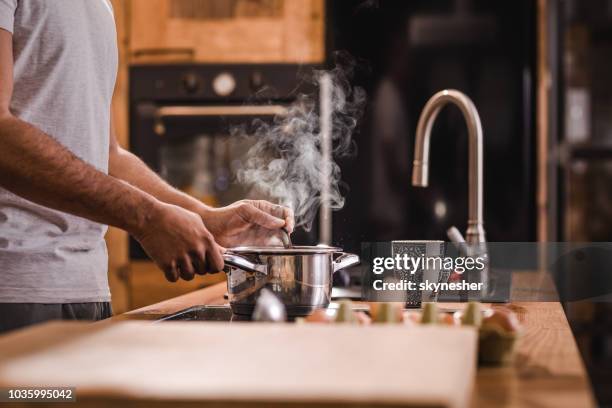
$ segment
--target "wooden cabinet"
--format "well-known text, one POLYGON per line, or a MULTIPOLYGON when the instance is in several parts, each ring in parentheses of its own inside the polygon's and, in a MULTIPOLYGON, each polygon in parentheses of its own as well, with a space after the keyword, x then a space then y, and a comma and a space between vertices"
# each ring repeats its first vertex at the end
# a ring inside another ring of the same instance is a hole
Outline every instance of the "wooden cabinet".
POLYGON ((290 62, 307 63, 322 62, 324 58, 324 0, 130 0, 129 5, 129 36, 130 56, 134 62, 160 61, 167 58, 207 62, 290 62))

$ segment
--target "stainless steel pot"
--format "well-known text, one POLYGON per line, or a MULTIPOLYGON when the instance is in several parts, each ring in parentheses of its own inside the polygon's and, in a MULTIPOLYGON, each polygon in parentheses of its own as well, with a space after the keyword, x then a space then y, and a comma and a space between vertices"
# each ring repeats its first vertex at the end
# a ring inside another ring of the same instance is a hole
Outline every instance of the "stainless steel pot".
POLYGON ((339 248, 323 246, 295 246, 290 248, 274 247, 240 247, 229 249, 224 256, 226 267, 229 300, 233 313, 247 315, 252 313, 260 290, 265 287, 275 294, 285 305, 288 316, 297 316, 306 315, 317 308, 327 307, 331 301, 332 277, 335 272, 359 263, 359 257, 353 254, 345 253, 339 248))

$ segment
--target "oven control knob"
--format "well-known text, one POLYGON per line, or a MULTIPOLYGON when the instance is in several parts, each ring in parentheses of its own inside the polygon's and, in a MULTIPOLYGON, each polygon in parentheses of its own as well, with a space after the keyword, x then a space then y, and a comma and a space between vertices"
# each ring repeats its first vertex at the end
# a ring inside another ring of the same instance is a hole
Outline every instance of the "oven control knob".
POLYGON ((201 86, 201 79, 197 75, 192 73, 189 73, 184 76, 183 81, 183 86, 185 90, 188 94, 194 94, 199 91, 199 90, 201 86))
POLYGON ((253 91, 260 91, 264 86, 265 85, 263 75, 260 71, 255 71, 251 76, 250 80, 250 84, 253 91))
POLYGON ((236 85, 235 77, 231 74, 226 72, 222 72, 215 77, 212 84, 214 90, 217 95, 222 96, 227 96, 234 92, 236 85))

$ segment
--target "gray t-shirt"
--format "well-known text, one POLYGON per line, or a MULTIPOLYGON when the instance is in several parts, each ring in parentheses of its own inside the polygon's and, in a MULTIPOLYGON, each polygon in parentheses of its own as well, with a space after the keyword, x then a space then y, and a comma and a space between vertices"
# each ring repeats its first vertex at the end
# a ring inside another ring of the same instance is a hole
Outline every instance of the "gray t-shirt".
MULTIPOLYGON (((112 8, 109 0, 0 0, 0 28, 13 33, 14 73, 14 90, 10 106, 12 114, 37 127, 57 140, 86 162, 106 173, 108 165, 110 107, 116 77, 118 57, 115 26, 112 8)), ((0 302, 65 303, 109 301, 110 297, 107 274, 108 261, 104 237, 106 226, 35 204, 0 188, 0 302)))

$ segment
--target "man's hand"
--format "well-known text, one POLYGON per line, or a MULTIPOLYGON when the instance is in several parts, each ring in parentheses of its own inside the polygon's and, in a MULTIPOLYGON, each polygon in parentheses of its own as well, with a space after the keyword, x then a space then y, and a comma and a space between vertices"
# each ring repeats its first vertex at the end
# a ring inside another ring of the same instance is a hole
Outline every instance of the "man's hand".
POLYGON ((231 247, 239 245, 267 245, 278 240, 279 229, 283 228, 290 233, 294 230, 294 219, 292 209, 261 200, 242 200, 228 206, 219 208, 210 208, 200 214, 206 225, 218 243, 226 247, 231 247))
POLYGON ((174 205, 159 203, 150 213, 148 222, 142 230, 133 234, 140 243, 146 252, 164 272, 167 280, 173 282, 177 281, 179 277, 185 280, 192 280, 195 274, 215 273, 222 270, 224 265, 223 255, 224 249, 215 242, 212 234, 208 231, 199 215, 174 205))

